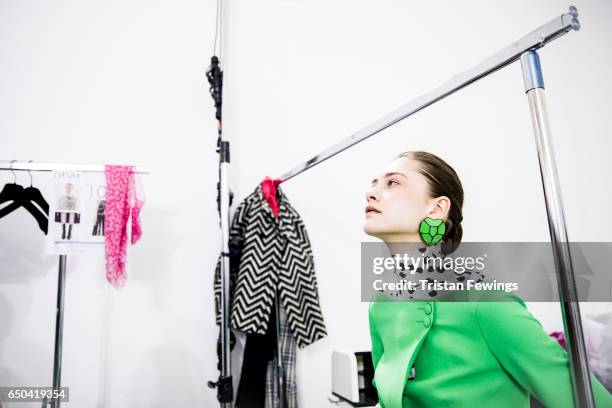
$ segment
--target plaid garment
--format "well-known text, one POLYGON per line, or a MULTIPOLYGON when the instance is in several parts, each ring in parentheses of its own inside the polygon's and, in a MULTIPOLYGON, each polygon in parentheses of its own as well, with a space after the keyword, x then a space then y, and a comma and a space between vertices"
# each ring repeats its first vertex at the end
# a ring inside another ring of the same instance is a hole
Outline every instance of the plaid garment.
POLYGON ((268 363, 266 378, 266 385, 265 408, 298 408, 297 400, 296 365, 296 340, 289 326, 284 310, 281 305, 280 331, 282 360, 284 375, 285 403, 286 407, 279 407, 278 394, 277 367, 276 368, 277 361, 276 357, 268 363))

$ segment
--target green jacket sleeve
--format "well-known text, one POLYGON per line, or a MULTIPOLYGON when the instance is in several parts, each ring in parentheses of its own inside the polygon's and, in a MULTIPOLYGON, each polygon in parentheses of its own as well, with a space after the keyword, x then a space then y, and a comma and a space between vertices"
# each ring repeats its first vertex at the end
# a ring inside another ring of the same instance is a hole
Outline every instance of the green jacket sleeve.
MULTIPOLYGON (((477 306, 477 318, 482 334, 492 353, 502 366, 516 381, 547 407, 573 407, 573 397, 568 354, 558 343, 545 332, 541 324, 528 310, 523 301, 515 296, 511 296, 517 301, 499 302, 479 302, 477 306)), ((592 375, 592 385, 596 406, 600 408, 612 408, 612 396, 596 378, 592 375)))
MULTIPOLYGON (((372 318, 371 307, 372 309, 372 302, 369 307, 369 314, 368 312, 369 319, 369 323, 370 333, 372 345, 372 356, 373 366, 375 370, 378 363, 383 352, 383 346, 382 341, 372 318)), ((376 388, 376 382, 373 379, 373 384, 376 388)))

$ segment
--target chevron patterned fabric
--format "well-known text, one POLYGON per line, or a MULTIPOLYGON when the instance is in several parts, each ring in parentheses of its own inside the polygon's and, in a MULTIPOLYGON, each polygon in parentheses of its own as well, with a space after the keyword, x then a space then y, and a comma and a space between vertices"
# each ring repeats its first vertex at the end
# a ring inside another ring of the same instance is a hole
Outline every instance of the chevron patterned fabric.
MULTIPOLYGON (((278 185, 277 190, 277 197, 279 204, 279 218, 274 215, 263 195, 260 183, 253 192, 236 208, 230 229, 230 327, 249 333, 265 333, 277 290, 288 319, 289 325, 296 338, 298 346, 302 348, 326 336, 327 332, 319 303, 318 291, 311 245, 304 224, 299 215, 291 205, 278 185)), ((216 268, 214 282, 216 323, 221 324, 220 307, 220 267, 221 257, 218 258, 216 268)))

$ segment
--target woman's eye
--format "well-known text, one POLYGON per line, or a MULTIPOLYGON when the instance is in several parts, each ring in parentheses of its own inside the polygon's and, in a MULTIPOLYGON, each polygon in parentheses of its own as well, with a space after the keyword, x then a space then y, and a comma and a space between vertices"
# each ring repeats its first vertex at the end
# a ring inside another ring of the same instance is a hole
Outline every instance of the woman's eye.
POLYGON ((399 184, 396 180, 389 180, 387 184, 390 185, 392 184, 390 183, 394 183, 399 184))

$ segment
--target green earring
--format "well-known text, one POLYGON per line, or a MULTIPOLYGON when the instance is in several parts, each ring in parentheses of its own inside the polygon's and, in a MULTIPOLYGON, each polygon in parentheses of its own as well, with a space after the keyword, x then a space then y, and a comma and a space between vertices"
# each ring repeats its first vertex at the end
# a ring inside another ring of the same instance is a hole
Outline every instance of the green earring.
POLYGON ((419 232, 422 240, 425 244, 429 245, 433 245, 439 242, 443 237, 446 231, 446 225, 443 219, 434 219, 427 217, 420 222, 419 228, 419 232))

